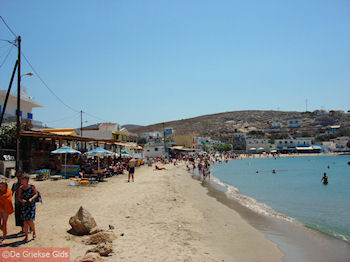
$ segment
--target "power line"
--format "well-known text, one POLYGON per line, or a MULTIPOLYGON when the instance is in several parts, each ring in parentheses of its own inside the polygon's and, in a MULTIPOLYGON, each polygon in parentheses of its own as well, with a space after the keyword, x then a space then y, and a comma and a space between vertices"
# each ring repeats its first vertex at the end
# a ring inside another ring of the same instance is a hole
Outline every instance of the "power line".
POLYGON ((11 52, 13 47, 13 45, 11 45, 11 47, 8 52, 5 58, 4 57, 4 61, 1 63, 0 68, 3 66, 11 52))
POLYGON ((73 108, 64 102, 61 98, 56 95, 53 91, 40 76, 37 72, 33 66, 26 57, 23 53, 22 51, 21 54, 24 58, 35 74, 43 84, 57 99, 65 106, 71 110, 78 113, 79 111, 73 108))
POLYGON ((88 113, 84 111, 82 112, 85 113, 85 114, 98 120, 100 120, 106 122, 106 120, 101 118, 88 113))
POLYGON ((71 116, 67 117, 65 117, 60 119, 49 121, 45 121, 45 123, 50 123, 63 121, 67 119, 71 119, 75 117, 75 119, 78 113, 75 114, 71 116))
POLYGON ((4 20, 2 16, 0 16, 1 19, 10 32, 16 37, 18 36, 13 32, 13 31, 7 24, 5 20, 4 20))

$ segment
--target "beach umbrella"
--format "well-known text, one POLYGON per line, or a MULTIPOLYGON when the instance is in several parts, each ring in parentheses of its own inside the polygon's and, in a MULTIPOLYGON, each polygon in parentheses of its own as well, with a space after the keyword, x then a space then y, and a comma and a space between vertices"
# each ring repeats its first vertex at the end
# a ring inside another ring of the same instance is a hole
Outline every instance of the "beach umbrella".
POLYGON ((99 148, 96 148, 85 153, 84 154, 84 155, 89 156, 97 156, 98 158, 98 171, 100 168, 100 163, 99 161, 100 157, 107 156, 111 156, 116 153, 114 153, 114 152, 106 150, 102 148, 98 147, 99 148))
POLYGON ((130 155, 130 152, 124 149, 121 149, 121 153, 124 154, 130 155))
POLYGON ((65 177, 66 175, 67 158, 67 154, 81 154, 81 152, 72 148, 68 146, 64 146, 56 150, 52 151, 51 150, 51 154, 65 154, 65 177))

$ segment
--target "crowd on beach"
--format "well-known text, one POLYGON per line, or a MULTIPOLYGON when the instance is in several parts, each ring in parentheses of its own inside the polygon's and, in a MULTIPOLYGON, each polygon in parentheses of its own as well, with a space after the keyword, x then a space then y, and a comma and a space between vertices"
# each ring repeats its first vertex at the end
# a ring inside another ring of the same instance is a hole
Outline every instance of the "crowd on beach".
POLYGON ((17 180, 10 189, 7 181, 5 178, 1 178, 0 183, 0 228, 3 233, 1 243, 2 245, 6 244, 7 230, 7 223, 9 215, 15 214, 15 225, 22 228, 16 235, 18 237, 24 237, 22 242, 26 243, 29 239, 28 231, 32 231, 32 238, 35 239, 36 237, 35 223, 36 205, 37 202, 41 201, 40 193, 37 190, 34 184, 29 183, 30 178, 28 174, 23 174, 20 172, 16 173, 17 180))

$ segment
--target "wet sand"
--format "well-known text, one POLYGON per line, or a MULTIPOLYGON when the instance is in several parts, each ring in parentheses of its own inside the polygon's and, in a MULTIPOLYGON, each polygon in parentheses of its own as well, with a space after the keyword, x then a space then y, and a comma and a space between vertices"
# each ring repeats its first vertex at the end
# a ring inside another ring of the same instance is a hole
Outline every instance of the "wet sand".
MULTIPOLYGON (((110 178, 96 186, 69 186, 69 180, 34 182, 41 193, 44 203, 37 205, 37 216, 36 220, 37 234, 37 239, 23 245, 19 242, 23 238, 12 238, 7 240, 9 244, 17 244, 23 247, 70 247, 72 260, 78 256, 82 255, 92 246, 87 246, 81 241, 87 237, 74 236, 70 234, 69 218, 75 214, 80 206, 84 206, 94 217, 98 225, 103 228, 113 225, 117 239, 113 242, 114 254, 104 261, 282 261, 283 254, 278 248, 276 244, 266 238, 263 233, 251 226, 233 209, 207 194, 207 188, 201 186, 200 182, 193 179, 184 169, 184 165, 174 166, 166 164, 167 171, 156 171, 149 167, 144 166, 136 169, 135 178, 135 183, 127 183, 127 176, 123 175, 110 178)), ((14 227, 14 215, 11 215, 8 222, 9 236, 20 229, 14 227)))
POLYGON ((255 228, 264 233, 266 237, 276 243, 285 255, 282 261, 291 262, 297 261, 320 262, 334 261, 343 262, 349 261, 350 255, 350 244, 346 242, 312 229, 310 229, 300 224, 293 223, 276 218, 259 214, 242 205, 235 200, 230 198, 223 192, 219 190, 214 186, 207 183, 202 183, 203 186, 207 188, 208 195, 214 198, 239 213, 242 218, 255 228))

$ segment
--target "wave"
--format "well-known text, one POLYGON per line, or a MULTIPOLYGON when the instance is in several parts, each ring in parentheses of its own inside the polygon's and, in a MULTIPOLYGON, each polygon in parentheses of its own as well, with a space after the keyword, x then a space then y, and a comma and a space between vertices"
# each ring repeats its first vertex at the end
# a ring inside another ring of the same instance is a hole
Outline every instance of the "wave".
MULTIPOLYGON (((239 189, 231 185, 225 184, 221 180, 211 174, 211 178, 209 183, 211 187, 215 189, 224 193, 228 199, 233 199, 243 206, 259 214, 272 217, 286 221, 297 225, 306 227, 323 233, 329 235, 346 242, 350 242, 349 237, 329 228, 322 228, 318 225, 307 223, 303 223, 299 221, 292 217, 286 215, 275 210, 266 204, 262 203, 251 197, 239 193, 239 189)), ((195 173, 196 174, 191 174, 200 179, 200 175, 195 173)))
POLYGON ((260 202, 253 198, 239 193, 239 189, 235 187, 224 183, 214 176, 212 176, 210 181, 210 185, 216 189, 221 191, 225 193, 228 198, 234 199, 238 201, 241 205, 250 209, 259 214, 265 215, 277 218, 282 219, 289 222, 297 223, 300 224, 295 219, 284 214, 278 212, 269 206, 265 204, 260 202))

